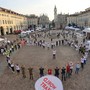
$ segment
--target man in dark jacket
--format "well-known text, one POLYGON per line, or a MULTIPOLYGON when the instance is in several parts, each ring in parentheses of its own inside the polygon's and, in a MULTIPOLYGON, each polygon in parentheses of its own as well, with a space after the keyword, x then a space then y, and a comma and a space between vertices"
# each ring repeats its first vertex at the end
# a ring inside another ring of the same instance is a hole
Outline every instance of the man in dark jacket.
POLYGON ((55 76, 58 77, 59 77, 59 68, 57 66, 55 69, 55 76))
POLYGON ((61 70, 62 78, 62 82, 63 80, 66 81, 66 69, 63 67, 61 70))
POLYGON ((40 67, 39 69, 40 71, 40 77, 44 76, 44 68, 40 67))

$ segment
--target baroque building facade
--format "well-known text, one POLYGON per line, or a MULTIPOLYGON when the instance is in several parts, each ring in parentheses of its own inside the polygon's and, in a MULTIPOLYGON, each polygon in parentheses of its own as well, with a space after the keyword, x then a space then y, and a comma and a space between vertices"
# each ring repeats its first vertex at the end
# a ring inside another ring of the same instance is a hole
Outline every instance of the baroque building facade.
POLYGON ((7 33, 13 33, 14 30, 23 30, 28 28, 27 23, 27 17, 26 17, 23 15, 15 12, 11 10, 10 10, 0 7, 0 35, 5 35, 7 33))
POLYGON ((43 16, 42 14, 39 18, 39 25, 40 27, 49 29, 49 25, 50 21, 48 16, 43 14, 43 16))
POLYGON ((67 23, 67 14, 64 14, 60 13, 62 14, 57 14, 57 9, 55 5, 54 10, 54 18, 55 28, 57 29, 61 29, 65 28, 65 27, 67 23))
POLYGON ((69 15, 67 18, 67 25, 73 23, 74 23, 79 26, 82 27, 90 27, 90 8, 88 8, 83 11, 73 14, 69 15))
POLYGON ((35 14, 30 14, 32 15, 27 16, 28 28, 31 29, 35 29, 38 25, 38 16, 33 15, 35 14))

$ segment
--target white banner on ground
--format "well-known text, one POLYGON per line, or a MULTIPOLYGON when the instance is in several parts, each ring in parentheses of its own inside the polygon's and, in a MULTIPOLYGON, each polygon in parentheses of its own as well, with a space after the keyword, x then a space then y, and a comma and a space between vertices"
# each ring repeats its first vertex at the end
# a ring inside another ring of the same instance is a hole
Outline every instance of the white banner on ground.
POLYGON ((35 90, 63 90, 63 86, 61 80, 58 78, 52 75, 48 75, 44 76, 38 79, 35 84, 35 90))
POLYGON ((0 37, 0 41, 3 41, 5 39, 1 38, 0 37))

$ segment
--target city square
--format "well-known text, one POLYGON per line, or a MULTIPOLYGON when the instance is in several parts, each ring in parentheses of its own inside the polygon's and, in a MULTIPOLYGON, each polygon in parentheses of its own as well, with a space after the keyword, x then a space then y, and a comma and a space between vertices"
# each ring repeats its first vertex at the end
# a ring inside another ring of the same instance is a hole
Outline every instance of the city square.
POLYGON ((14 0, 16 1, 1 0, 0 3, 0 90, 90 90, 90 36, 90 1, 88 0, 87 1, 83 0, 82 2, 78 0, 73 1, 71 0, 48 0, 48 3, 44 0, 14 0))
MULTIPOLYGON (((21 73, 18 75, 15 70, 15 73, 13 73, 8 67, 6 62, 5 57, 2 57, 4 61, 3 61, 4 63, 1 62, 1 63, 4 67, 4 71, 2 67, 1 71, 4 73, 1 73, 0 78, 0 89, 3 90, 21 90, 35 90, 35 84, 36 80, 40 78, 39 72, 39 68, 42 67, 44 68, 44 75, 45 75, 49 74, 47 73, 49 68, 53 70, 52 75, 54 75, 54 71, 55 67, 59 67, 60 69, 60 73, 59 77, 61 80, 61 69, 64 65, 65 67, 67 63, 72 62, 73 62, 74 65, 72 66, 74 67, 73 72, 71 78, 67 78, 67 80, 62 82, 64 83, 63 84, 64 90, 80 90, 82 87, 83 85, 83 89, 81 90, 89 89, 89 84, 88 80, 89 76, 89 68, 88 68, 90 63, 88 62, 83 71, 81 70, 79 74, 77 75, 75 75, 75 64, 78 62, 80 62, 81 56, 77 50, 76 51, 74 47, 71 47, 67 45, 63 45, 57 46, 55 47, 56 53, 56 59, 53 59, 52 56, 52 50, 54 49, 49 48, 49 51, 47 47, 44 48, 36 45, 30 44, 31 45, 26 44, 25 46, 21 47, 22 48, 16 51, 11 54, 11 60, 12 60, 14 64, 19 64, 20 68, 23 64, 25 66, 26 78, 23 78, 21 73), (33 74, 34 79, 32 80, 29 79, 29 75, 28 68, 31 67, 33 68, 33 74), (85 87, 86 83, 84 82, 87 82, 87 87, 85 87)), ((38 40, 42 39, 43 40, 50 42, 50 38, 46 37, 39 37, 38 40)), ((10 36, 6 36, 9 38, 7 39, 13 40, 14 39, 18 37, 17 35, 12 36, 11 34, 10 36)), ((62 37, 60 38, 54 38, 53 40, 54 42, 59 39, 62 39, 62 37)), ((54 33, 56 33, 55 29, 53 32, 54 33)), ((43 34, 43 32, 41 32, 39 33, 43 34)))

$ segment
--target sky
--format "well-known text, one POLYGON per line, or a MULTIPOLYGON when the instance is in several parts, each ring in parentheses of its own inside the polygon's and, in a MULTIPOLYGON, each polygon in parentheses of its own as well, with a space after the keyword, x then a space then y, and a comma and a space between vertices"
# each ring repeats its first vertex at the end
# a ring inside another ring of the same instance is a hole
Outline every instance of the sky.
POLYGON ((68 14, 72 14, 76 12, 83 11, 87 8, 90 7, 90 0, 0 0, 0 7, 6 8, 16 12, 22 14, 26 15, 27 13, 27 15, 34 14, 38 16, 42 15, 43 14, 47 15, 51 21, 52 20, 54 19, 54 7, 56 4, 57 9, 57 13, 59 14, 61 13, 65 14, 63 13, 67 14, 70 13, 68 14))

